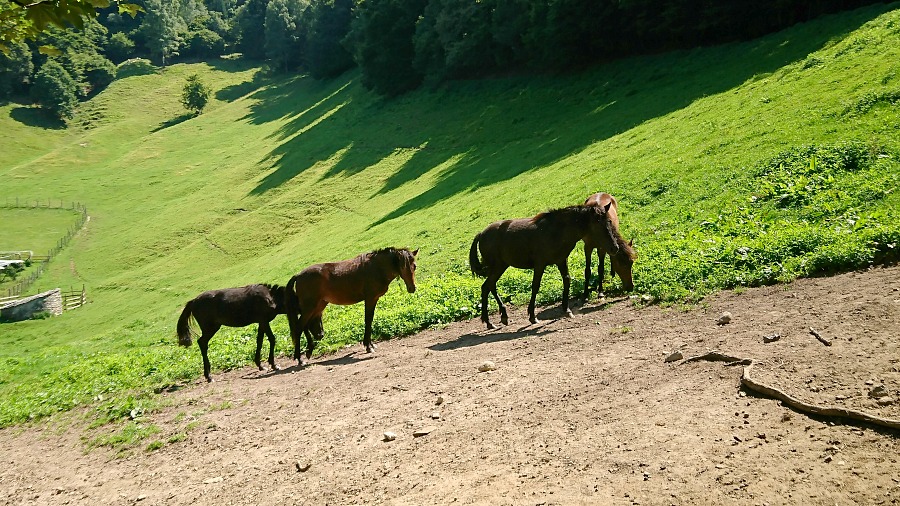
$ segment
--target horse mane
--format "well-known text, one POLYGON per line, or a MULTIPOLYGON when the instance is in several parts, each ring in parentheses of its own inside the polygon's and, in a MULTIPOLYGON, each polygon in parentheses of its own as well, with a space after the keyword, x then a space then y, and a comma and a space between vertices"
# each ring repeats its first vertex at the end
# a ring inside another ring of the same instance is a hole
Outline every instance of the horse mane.
POLYGON ((532 219, 533 222, 555 219, 559 217, 574 214, 584 217, 588 216, 592 211, 593 213, 591 206, 578 205, 552 209, 535 215, 532 219))

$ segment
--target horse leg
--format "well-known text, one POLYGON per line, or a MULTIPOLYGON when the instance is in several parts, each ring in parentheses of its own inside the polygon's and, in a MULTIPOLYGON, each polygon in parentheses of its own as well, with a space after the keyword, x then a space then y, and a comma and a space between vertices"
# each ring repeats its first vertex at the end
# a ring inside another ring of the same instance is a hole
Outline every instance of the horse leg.
POLYGON ((494 298, 497 303, 499 308, 501 324, 508 325, 508 319, 507 308, 503 303, 497 291, 496 281, 491 292, 494 298))
POLYGON ((568 269, 567 261, 565 260, 557 265, 562 277, 563 285, 563 293, 562 306, 565 317, 572 317, 573 314, 568 305, 571 279, 568 269))
POLYGON ((603 282, 605 266, 605 260, 606 254, 604 250, 598 249, 599 262, 598 265, 598 295, 601 295, 603 292, 603 282))
POLYGON ((492 294, 498 305, 501 317, 501 322, 504 326, 508 324, 507 310, 500 297, 497 290, 496 283, 505 271, 507 267, 504 267, 497 272, 491 271, 482 285, 482 295, 481 299, 482 311, 482 320, 486 325, 487 329, 491 330, 496 328, 490 321, 488 316, 487 301, 488 292, 492 294))
POLYGON ((306 329, 307 343, 306 358, 310 359, 312 355, 314 348, 318 341, 324 337, 324 328, 322 324, 322 314, 328 303, 323 301, 316 307, 314 312, 317 316, 309 320, 304 328, 306 329), (310 325, 315 325, 315 337, 310 329, 310 325))
POLYGON ((585 244, 584 249, 585 259, 584 282, 584 290, 582 304, 586 304, 589 298, 590 288, 590 281, 593 247, 585 244))
POLYGON ((535 315, 535 306, 536 296, 540 288, 541 281, 545 266, 541 265, 542 266, 535 266, 534 271, 532 285, 532 292, 528 308, 529 321, 533 324, 539 323, 539 321, 535 315))
MULTIPOLYGON (((268 361, 272 370, 275 371, 280 370, 275 363, 275 356, 274 352, 276 344, 276 339, 272 331, 269 323, 265 323, 260 325, 262 328, 263 324, 265 332, 268 337, 269 344, 270 348, 268 361)), ((259 354, 257 354, 257 359, 259 362, 259 354)))
POLYGON ((211 368, 208 356, 208 345, 210 340, 219 329, 221 325, 211 325, 209 326, 201 326, 202 335, 197 341, 200 349, 204 367, 204 376, 208 382, 213 382, 210 372, 211 368))
POLYGON ((482 322, 486 324, 487 329, 490 330, 494 329, 495 327, 490 321, 488 315, 487 301, 488 293, 492 290, 489 285, 490 277, 488 277, 483 283, 481 289, 481 318, 482 322))
POLYGON ((261 351, 264 334, 263 323, 258 324, 257 338, 257 342, 256 349, 254 357, 254 361, 259 370, 262 372, 263 368, 261 365, 261 351))
POLYGON ((374 347, 371 340, 372 323, 377 302, 377 298, 375 299, 366 299, 365 304, 365 326, 363 343, 364 343, 367 353, 371 353, 374 352, 374 347))

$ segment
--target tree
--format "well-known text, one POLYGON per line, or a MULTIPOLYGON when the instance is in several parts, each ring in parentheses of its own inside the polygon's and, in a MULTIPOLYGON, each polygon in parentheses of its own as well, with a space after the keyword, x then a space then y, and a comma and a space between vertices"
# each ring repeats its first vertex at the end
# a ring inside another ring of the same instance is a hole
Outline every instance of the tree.
POLYGON ((265 59, 265 24, 267 4, 267 0, 248 0, 237 9, 233 26, 238 48, 248 59, 265 59))
POLYGON ((106 47, 106 54, 110 60, 116 63, 121 63, 134 55, 135 44, 124 32, 116 32, 110 36, 109 42, 106 47))
POLYGON ((200 79, 199 75, 193 74, 188 76, 182 92, 181 102, 185 107, 196 115, 200 115, 208 102, 211 91, 200 79))
POLYGON ((76 82, 63 67, 60 63, 50 59, 43 65, 35 76, 34 84, 31 91, 33 98, 46 110, 63 120, 70 118, 74 115, 75 108, 77 104, 76 89, 76 82))
POLYGON ((353 58, 342 42, 349 32, 354 0, 315 0, 312 6, 312 10, 307 45, 307 67, 311 75, 318 79, 337 76, 354 65, 353 58))
MULTIPOLYGON (((12 0, 0 3, 0 51, 7 53, 11 44, 27 40, 35 40, 53 26, 64 28, 71 26, 82 29, 85 21, 97 18, 99 10, 108 6, 112 2, 100 0, 12 0)), ((133 17, 142 10, 138 4, 116 0, 112 0, 118 7, 119 13, 128 13, 133 17)), ((44 47, 44 52, 53 52, 52 48, 44 47)))
POLYGON ((300 66, 305 55, 306 31, 303 15, 308 5, 300 0, 271 0, 266 8, 265 27, 265 47, 266 57, 270 59, 274 68, 282 70, 291 70, 300 66))
POLYGON ((145 0, 146 13, 140 29, 145 33, 147 47, 153 57, 160 61, 162 66, 166 66, 166 59, 177 54, 181 42, 178 33, 178 22, 174 10, 178 5, 168 0, 145 0))
POLYGON ((0 99, 4 99, 15 93, 22 91, 26 83, 28 83, 34 69, 30 51, 25 43, 20 42, 9 45, 9 50, 7 54, 0 53, 0 99))
POLYGON ((392 96, 414 89, 422 83, 422 74, 413 67, 414 50, 413 39, 417 21, 423 13, 427 0, 367 0, 357 5, 357 13, 352 22, 347 41, 351 46, 354 57, 362 72, 362 82, 364 86, 381 94, 392 96))

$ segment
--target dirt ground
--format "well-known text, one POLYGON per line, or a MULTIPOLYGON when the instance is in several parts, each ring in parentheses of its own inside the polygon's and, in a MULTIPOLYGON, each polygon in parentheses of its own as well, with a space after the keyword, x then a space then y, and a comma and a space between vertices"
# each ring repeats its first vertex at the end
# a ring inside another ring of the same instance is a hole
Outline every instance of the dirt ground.
POLYGON ((740 387, 741 367, 709 362, 663 362, 676 349, 688 357, 712 350, 755 359, 754 377, 805 401, 860 410, 885 418, 900 419, 900 267, 890 267, 715 295, 696 308, 639 307, 623 297, 591 302, 573 318, 559 320, 559 307, 546 308, 539 316, 546 321, 529 327, 523 308, 511 312, 511 325, 487 332, 476 319, 381 344, 375 354, 366 356, 360 344, 320 359, 301 371, 282 358, 284 370, 272 373, 246 369, 215 375, 215 383, 198 382, 163 396, 166 407, 140 420, 162 431, 123 457, 104 447, 87 452, 83 438, 96 433, 70 422, 64 430, 48 425, 0 430, 0 504, 224 505, 229 504, 534 504, 897 504, 900 500, 900 432, 834 418, 812 417, 740 387), (834 343, 828 348, 809 333, 811 326, 834 343), (156 451, 145 450, 148 441, 173 439, 156 451), (495 362, 496 370, 481 373, 477 369, 486 359, 495 362), (727 326, 715 322, 725 310, 734 316, 727 326), (882 384, 889 398, 868 395, 882 384), (766 344, 762 337, 778 333, 781 340, 766 344), (385 430, 396 433, 395 441, 383 441, 385 430), (414 431, 429 428, 429 434, 414 438, 414 431))

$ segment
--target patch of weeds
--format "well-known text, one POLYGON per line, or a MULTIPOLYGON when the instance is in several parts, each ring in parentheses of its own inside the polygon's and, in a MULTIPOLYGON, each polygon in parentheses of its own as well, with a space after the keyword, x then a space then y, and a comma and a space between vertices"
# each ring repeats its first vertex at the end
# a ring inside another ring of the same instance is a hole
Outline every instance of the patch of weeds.
POLYGON ((158 440, 156 440, 147 445, 146 450, 148 452, 152 452, 160 449, 165 446, 165 442, 158 440))
POLYGON ((900 102, 900 89, 886 90, 874 92, 868 92, 851 104, 847 105, 841 113, 842 116, 849 116, 851 117, 863 115, 875 107, 882 104, 886 105, 895 106, 900 102))
POLYGON ((613 334, 627 334, 632 331, 632 328, 628 326, 622 326, 620 327, 614 327, 610 329, 610 333, 613 334))
POLYGON ((171 444, 172 443, 180 442, 186 440, 187 436, 188 435, 184 432, 179 432, 172 435, 167 439, 167 443, 171 444))
POLYGON ((217 404, 213 404, 208 407, 212 411, 219 411, 232 408, 233 404, 229 400, 225 400, 217 404))
POLYGON ((124 425, 121 429, 112 433, 101 435, 89 441, 88 448, 106 447, 117 450, 122 450, 134 447, 150 436, 160 432, 159 428, 152 424, 146 425, 134 421, 130 421, 124 425))

